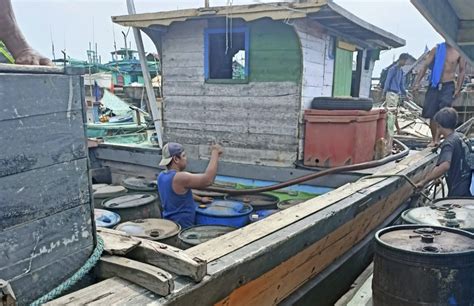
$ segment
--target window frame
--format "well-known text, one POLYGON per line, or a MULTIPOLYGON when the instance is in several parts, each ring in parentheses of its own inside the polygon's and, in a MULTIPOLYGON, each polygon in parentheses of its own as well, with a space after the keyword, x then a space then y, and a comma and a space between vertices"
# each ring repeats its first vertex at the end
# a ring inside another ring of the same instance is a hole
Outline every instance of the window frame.
POLYGON ((209 44, 210 41, 209 36, 212 34, 226 34, 226 28, 208 28, 204 30, 204 70, 205 82, 212 83, 248 83, 250 70, 249 64, 250 44, 250 31, 248 27, 239 27, 233 28, 227 33, 244 33, 245 37, 244 39, 245 57, 245 70, 244 68, 245 78, 243 79, 210 79, 210 66, 209 53, 210 55, 209 44))

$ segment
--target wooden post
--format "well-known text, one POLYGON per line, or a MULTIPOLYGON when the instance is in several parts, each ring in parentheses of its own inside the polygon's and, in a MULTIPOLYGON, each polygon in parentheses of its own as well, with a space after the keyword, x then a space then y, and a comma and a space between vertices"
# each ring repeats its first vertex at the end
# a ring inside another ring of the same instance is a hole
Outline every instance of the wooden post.
MULTIPOLYGON (((157 103, 150 76, 147 64, 143 43, 140 30, 133 26, 133 31, 136 43, 139 56, 141 67, 143 74, 146 91, 148 100, 150 104, 150 108, 154 123, 159 145, 161 149, 163 147, 162 128, 163 124, 162 115, 158 108, 157 103)), ((128 12, 131 15, 136 13, 136 12, 133 0, 127 0, 127 4, 128 12)))

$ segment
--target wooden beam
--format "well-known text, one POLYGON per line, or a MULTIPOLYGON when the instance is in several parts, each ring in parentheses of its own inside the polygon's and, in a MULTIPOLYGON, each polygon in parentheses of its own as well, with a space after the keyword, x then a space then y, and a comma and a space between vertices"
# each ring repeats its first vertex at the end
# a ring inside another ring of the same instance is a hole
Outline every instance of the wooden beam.
POLYGON ((474 45, 474 27, 468 27, 464 28, 459 28, 457 36, 457 43, 462 46, 467 45, 474 45))
POLYGON ((113 277, 95 284, 46 303, 45 306, 82 305, 114 305, 122 303, 125 301, 130 305, 147 305, 156 301, 159 297, 146 289, 118 277, 113 277))
POLYGON ((174 289, 174 285, 173 276, 169 273, 159 268, 136 261, 121 257, 105 255, 101 258, 96 268, 96 274, 98 277, 103 279, 118 276, 145 288, 159 295, 165 296, 171 293, 174 289))
POLYGON ((177 248, 161 243, 153 241, 130 236, 120 231, 108 229, 98 229, 99 235, 104 238, 105 246, 105 250, 108 254, 117 255, 124 255, 129 258, 135 260, 152 265, 182 276, 187 276, 199 283, 207 273, 207 262, 199 259, 190 257, 181 250, 177 248))
POLYGON ((141 242, 131 238, 132 237, 122 232, 108 229, 104 228, 97 228, 97 231, 104 241, 104 252, 110 255, 125 255, 138 246, 141 242))
POLYGON ((127 257, 147 263, 167 270, 178 275, 187 276, 198 282, 202 280, 207 273, 207 262, 196 257, 191 257, 181 250, 168 245, 149 240, 137 238, 141 243, 138 247, 127 254, 127 257))

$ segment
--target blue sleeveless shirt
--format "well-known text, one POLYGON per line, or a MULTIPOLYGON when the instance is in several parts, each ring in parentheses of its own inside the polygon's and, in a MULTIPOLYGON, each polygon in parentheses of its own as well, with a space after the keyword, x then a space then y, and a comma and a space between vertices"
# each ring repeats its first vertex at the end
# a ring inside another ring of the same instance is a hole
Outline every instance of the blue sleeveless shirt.
POLYGON ((196 204, 193 199, 191 188, 185 194, 178 194, 173 190, 172 185, 173 180, 177 172, 174 170, 168 170, 160 173, 157 180, 158 189, 163 209, 163 218, 171 220, 179 224, 183 229, 195 225, 196 204))

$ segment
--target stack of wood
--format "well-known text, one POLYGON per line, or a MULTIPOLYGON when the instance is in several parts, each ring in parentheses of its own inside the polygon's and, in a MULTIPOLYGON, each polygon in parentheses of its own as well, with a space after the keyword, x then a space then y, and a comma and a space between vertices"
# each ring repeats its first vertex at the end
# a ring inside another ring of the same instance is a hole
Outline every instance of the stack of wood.
POLYGON ((141 304, 150 299, 155 300, 162 296, 168 296, 175 288, 175 280, 177 276, 187 276, 199 283, 207 273, 207 262, 196 258, 191 258, 181 250, 163 243, 129 236, 123 232, 109 229, 98 229, 98 234, 104 241, 104 253, 95 269, 96 276, 103 281, 50 302, 46 305, 87 304, 93 302, 99 304, 110 304, 114 301, 121 301, 125 299, 132 304, 141 304), (150 296, 149 291, 155 295, 150 296))

